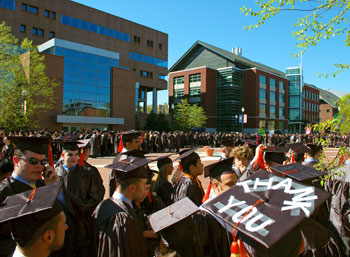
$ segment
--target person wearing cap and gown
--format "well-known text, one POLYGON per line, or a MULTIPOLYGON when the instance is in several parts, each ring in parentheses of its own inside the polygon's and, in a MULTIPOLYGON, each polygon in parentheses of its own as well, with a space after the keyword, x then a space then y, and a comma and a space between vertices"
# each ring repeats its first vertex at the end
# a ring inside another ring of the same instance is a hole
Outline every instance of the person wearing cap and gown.
POLYGON ((221 143, 223 146, 222 153, 220 159, 221 160, 227 159, 230 158, 230 155, 234 145, 234 141, 232 140, 224 140, 226 141, 222 141, 221 143))
POLYGON ((198 206, 202 205, 202 200, 204 196, 204 190, 201 183, 198 178, 198 176, 203 174, 203 165, 198 154, 194 152, 197 149, 191 149, 193 150, 188 150, 180 155, 175 161, 179 159, 182 167, 183 171, 173 189, 173 198, 174 202, 178 201, 186 197, 187 197, 198 206))
POLYGON ((309 167, 315 167, 313 166, 319 163, 318 158, 322 150, 323 150, 322 146, 315 144, 307 144, 308 150, 306 153, 307 153, 307 157, 302 164, 309 167))
POLYGON ((232 150, 231 155, 232 156, 234 157, 234 164, 232 167, 235 173, 238 178, 247 170, 249 163, 253 155, 253 154, 250 148, 241 146, 237 146, 232 150))
POLYGON ((172 160, 168 157, 171 155, 168 155, 157 158, 157 165, 159 172, 156 176, 156 180, 152 183, 152 192, 155 192, 162 200, 166 205, 167 206, 171 204, 172 204, 172 193, 173 189, 172 185, 169 181, 167 176, 171 175, 174 169, 172 160))
POLYGON ((146 243, 141 229, 139 224, 139 220, 133 208, 132 202, 136 200, 141 201, 146 196, 147 179, 149 172, 145 166, 151 161, 145 159, 134 157, 129 157, 123 160, 117 160, 105 168, 110 168, 115 170, 117 182, 117 189, 110 198, 103 201, 98 205, 93 214, 94 222, 94 232, 95 256, 112 257, 147 257, 148 255, 146 243))
POLYGON ((65 234, 67 227, 65 215, 56 199, 61 187, 61 183, 56 183, 52 185, 45 186, 21 193, 9 196, 0 208, 0 223, 5 223, 9 224, 11 234, 17 245, 14 253, 11 257, 47 257, 53 252, 58 250, 63 247, 65 234))
MULTIPOLYGON (((122 153, 132 150, 140 150, 141 144, 140 136, 140 132, 135 130, 129 130, 131 131, 122 132, 121 134, 121 138, 119 142, 118 151, 119 152, 114 160, 117 160, 122 153)), ((109 196, 113 195, 116 189, 116 176, 113 169, 112 169, 110 174, 109 177, 109 196)))
POLYGON ((84 153, 80 158, 78 144, 83 148, 89 141, 79 142, 77 135, 66 135, 62 140, 63 165, 56 168, 56 172, 64 183, 63 192, 59 198, 64 207, 68 222, 69 228, 67 232, 66 240, 64 248, 58 253, 64 256, 91 256, 91 242, 93 237, 92 230, 92 221, 91 216, 95 208, 103 199, 105 190, 102 179, 98 171, 95 167, 86 164, 83 159, 84 153))
MULTIPOLYGON (((30 190, 36 187, 41 187, 47 184, 51 184, 60 180, 59 179, 53 167, 46 165, 46 155, 48 152, 48 147, 49 142, 48 138, 40 137, 42 138, 32 137, 8 137, 15 144, 16 148, 14 152, 13 162, 14 164, 14 169, 11 176, 0 182, 0 204, 9 196, 30 190), (42 173, 45 173, 45 180, 41 179, 42 173)), ((15 249, 15 243, 11 237, 8 224, 2 224, 0 227, 0 256, 7 256, 13 253, 15 249)))

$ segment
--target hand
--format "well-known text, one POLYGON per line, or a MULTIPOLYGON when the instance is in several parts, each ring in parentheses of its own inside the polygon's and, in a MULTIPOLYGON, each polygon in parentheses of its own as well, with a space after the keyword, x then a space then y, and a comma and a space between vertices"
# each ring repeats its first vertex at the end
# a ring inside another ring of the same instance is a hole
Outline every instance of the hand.
POLYGON ((45 176, 44 175, 44 179, 45 185, 53 184, 54 183, 59 182, 59 177, 57 173, 56 173, 54 168, 50 166, 46 166, 48 167, 45 167, 44 172, 43 172, 45 176))

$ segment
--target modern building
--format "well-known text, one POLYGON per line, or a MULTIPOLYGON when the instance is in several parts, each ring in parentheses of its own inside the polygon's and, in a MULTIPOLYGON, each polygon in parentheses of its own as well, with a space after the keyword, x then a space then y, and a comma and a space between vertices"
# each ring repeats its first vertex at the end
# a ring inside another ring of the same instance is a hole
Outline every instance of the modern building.
POLYGON ((333 119, 338 113, 338 108, 336 103, 340 98, 334 94, 327 90, 325 90, 319 89, 320 93, 319 100, 320 108, 319 106, 320 111, 319 114, 320 118, 320 122, 324 122, 328 120, 333 119))
POLYGON ((261 129, 279 130, 282 131, 286 130, 288 125, 288 81, 285 77, 285 73, 246 58, 242 57, 242 52, 240 48, 235 49, 231 52, 200 41, 198 41, 169 69, 169 106, 175 105, 185 98, 191 103, 202 106, 207 116, 206 129, 210 131, 237 131, 252 132, 257 132, 261 129), (247 123, 240 123, 240 115, 247 115, 247 123))
POLYGON ((305 83, 304 82, 303 91, 303 121, 304 129, 307 124, 315 124, 319 122, 320 120, 320 108, 319 110, 320 104, 319 97, 320 91, 318 88, 313 85, 305 83))
POLYGON ((168 34, 159 31, 89 7, 69 0, 52 0, 48 1, 32 0, 0 0, 0 18, 12 27, 12 32, 18 39, 30 38, 39 49, 46 56, 47 74, 55 78, 60 84, 56 91, 57 98, 56 109, 43 114, 46 122, 41 125, 50 129, 64 129, 69 130, 98 128, 103 129, 107 128, 116 130, 123 129, 129 129, 137 127, 138 121, 146 111, 147 104, 147 93, 152 92, 153 111, 157 113, 157 90, 167 90, 167 82, 164 78, 167 74, 168 44, 168 34))
POLYGON ((302 67, 300 66, 298 67, 291 67, 286 69, 286 76, 289 82, 289 93, 288 97, 289 105, 288 114, 289 112, 289 118, 288 131, 293 132, 301 132, 303 128, 303 90, 304 84, 302 71, 302 67))

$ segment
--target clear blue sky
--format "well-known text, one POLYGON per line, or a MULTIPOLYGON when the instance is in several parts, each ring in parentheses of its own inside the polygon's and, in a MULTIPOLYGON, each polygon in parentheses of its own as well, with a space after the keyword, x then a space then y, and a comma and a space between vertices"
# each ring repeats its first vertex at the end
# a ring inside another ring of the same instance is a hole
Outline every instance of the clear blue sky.
MULTIPOLYGON (((83 4, 152 28, 167 33, 169 37, 168 62, 169 69, 198 39, 218 47, 231 51, 232 47, 242 47, 242 56, 285 72, 286 67, 298 66, 301 59, 292 57, 293 53, 297 52, 295 39, 291 34, 294 29, 293 25, 300 14, 288 12, 273 18, 260 28, 249 31, 242 29, 246 25, 253 24, 256 20, 241 13, 240 9, 244 4, 254 7, 254 0, 204 0, 200 1, 194 0, 179 0, 175 1, 159 0, 146 1, 142 0, 125 1, 115 0, 79 0, 78 2, 83 4)), ((333 63, 345 63, 350 61, 350 47, 345 47, 344 37, 335 37, 330 40, 321 42, 318 46, 308 49, 303 58, 304 81, 320 88, 338 90, 350 92, 350 70, 342 73, 335 78, 320 78, 317 73, 327 73, 334 71, 333 63)), ((167 91, 160 93, 158 103, 167 102, 167 91)))

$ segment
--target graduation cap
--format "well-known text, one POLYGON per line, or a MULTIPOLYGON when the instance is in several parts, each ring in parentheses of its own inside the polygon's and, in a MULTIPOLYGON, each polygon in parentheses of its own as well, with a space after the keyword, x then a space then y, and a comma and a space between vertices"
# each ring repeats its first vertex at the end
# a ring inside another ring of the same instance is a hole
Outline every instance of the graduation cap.
POLYGON ((245 139, 244 142, 245 142, 245 146, 251 146, 249 147, 255 148, 259 146, 259 143, 255 140, 249 139, 245 139))
POLYGON ((118 147, 117 151, 120 152, 123 150, 123 142, 127 142, 131 140, 132 138, 136 138, 140 136, 142 132, 134 130, 130 130, 128 131, 124 131, 118 134, 121 135, 121 136, 118 147))
POLYGON ((26 151, 30 151, 39 154, 47 154, 48 152, 48 146, 50 142, 48 137, 34 137, 14 136, 9 136, 8 138, 16 147, 18 149, 24 153, 26 151))
POLYGON ((90 143, 91 139, 85 139, 81 140, 78 140, 78 144, 76 145, 80 148, 84 148, 85 149, 90 147, 90 143))
POLYGON ((74 151, 79 149, 78 144, 82 144, 79 139, 79 135, 77 134, 66 134, 56 140, 56 142, 61 144, 63 149, 68 150, 74 151))
POLYGON ((197 206, 187 197, 186 197, 171 205, 156 212, 149 216, 149 222, 152 228, 155 233, 159 233, 170 248, 175 248, 183 239, 187 233, 192 227, 193 221, 190 216, 199 210, 197 206))
POLYGON ((127 157, 126 159, 120 160, 116 160, 111 164, 104 167, 106 168, 113 169, 115 172, 116 177, 118 183, 127 179, 134 178, 145 178, 147 179, 149 175, 149 169, 147 168, 147 164, 152 161, 146 159, 134 157, 127 157))
POLYGON ((220 195, 202 205, 202 207, 234 228, 233 235, 237 231, 237 236, 263 256, 292 256, 296 250, 296 257, 301 243, 300 225, 306 217, 310 217, 320 205, 324 203, 331 195, 327 192, 311 186, 301 184, 287 177, 280 177, 261 169, 255 173, 246 180, 240 182, 220 195))
POLYGON ((141 158, 146 158, 145 156, 146 152, 142 150, 137 150, 133 149, 125 152, 121 152, 120 155, 124 155, 129 157, 131 156, 141 158))
POLYGON ((280 146, 275 146, 277 147, 271 147, 263 148, 262 150, 264 159, 266 162, 271 161, 281 164, 283 164, 283 163, 286 159, 285 152, 286 154, 289 150, 289 148, 280 146))
POLYGON ((160 171, 160 168, 164 165, 169 164, 174 162, 169 158, 172 154, 168 154, 168 155, 158 157, 158 158, 151 160, 153 161, 157 161, 157 166, 160 171))
POLYGON ((292 164, 275 167, 271 167, 271 168, 274 173, 279 175, 283 177, 288 177, 298 181, 298 182, 311 185, 313 180, 318 178, 323 175, 325 175, 323 173, 311 167, 308 167, 298 163, 294 163, 292 164))
POLYGON ((186 166, 185 164, 192 162, 192 161, 200 158, 198 154, 194 152, 199 148, 194 148, 192 149, 188 149, 184 150, 179 153, 180 155, 173 161, 178 161, 179 159, 182 165, 182 166, 186 166))
POLYGON ((210 177, 211 179, 207 189, 205 195, 202 200, 203 203, 207 200, 209 199, 211 189, 211 185, 212 179, 217 179, 221 182, 220 176, 226 174, 233 174, 234 172, 232 168, 234 157, 230 157, 230 158, 208 165, 204 167, 204 177, 210 177))
POLYGON ((287 144, 286 146, 292 150, 291 157, 291 162, 294 163, 296 161, 302 161, 304 158, 304 154, 309 151, 309 148, 303 144, 301 143, 294 143, 292 144, 287 144))
POLYGON ((306 146, 308 147, 308 149, 307 153, 311 155, 311 156, 315 156, 318 152, 322 151, 323 147, 320 145, 308 143, 306 146))
POLYGON ((7 197, 0 208, 0 223, 10 222, 11 232, 14 239, 22 246, 29 242, 36 231, 48 221, 60 213, 62 210, 60 206, 56 201, 58 195, 62 186, 62 183, 53 183, 55 184, 36 188, 35 189, 7 197))

